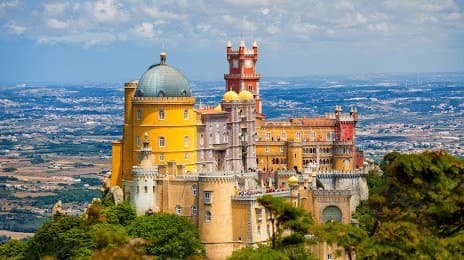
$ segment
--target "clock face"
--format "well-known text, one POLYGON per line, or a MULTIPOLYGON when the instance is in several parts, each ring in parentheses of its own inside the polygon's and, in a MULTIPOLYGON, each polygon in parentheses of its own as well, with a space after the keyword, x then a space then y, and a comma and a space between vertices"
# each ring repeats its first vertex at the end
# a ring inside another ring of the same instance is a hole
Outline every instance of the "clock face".
POLYGON ((247 68, 251 68, 253 64, 252 65, 252 60, 246 60, 245 63, 245 67, 247 68))
POLYGON ((234 58, 233 62, 232 66, 233 64, 233 68, 238 68, 238 61, 239 60, 235 59, 234 58))

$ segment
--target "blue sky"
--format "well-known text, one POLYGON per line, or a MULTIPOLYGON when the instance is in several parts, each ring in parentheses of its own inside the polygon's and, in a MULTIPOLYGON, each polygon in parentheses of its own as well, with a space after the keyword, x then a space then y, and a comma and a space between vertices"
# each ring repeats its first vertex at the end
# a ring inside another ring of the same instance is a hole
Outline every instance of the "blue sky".
POLYGON ((225 57, 225 45, 230 39, 235 47, 242 38, 249 46, 256 39, 260 49, 259 71, 264 77, 295 76, 318 74, 350 74, 367 73, 464 71, 464 0, 392 0, 386 1, 308 0, 304 1, 260 0, 237 0, 215 1, 187 0, 173 1, 107 0, 90 1, 64 0, 48 1, 0 0, 0 81, 44 80, 49 81, 126 81, 138 78, 149 65, 158 62, 158 53, 164 48, 168 54, 167 61, 184 72, 189 79, 206 79, 221 80, 227 68, 225 57))

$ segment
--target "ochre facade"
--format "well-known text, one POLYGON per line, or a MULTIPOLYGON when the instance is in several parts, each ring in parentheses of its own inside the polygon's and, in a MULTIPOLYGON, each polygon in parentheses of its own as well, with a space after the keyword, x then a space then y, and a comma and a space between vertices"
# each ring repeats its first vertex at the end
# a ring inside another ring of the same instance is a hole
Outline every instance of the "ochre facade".
POLYGON ((160 63, 150 67, 139 80, 125 84, 123 139, 113 142, 111 185, 123 187, 125 198, 134 205, 138 214, 153 212, 168 212, 189 218, 199 229, 200 238, 205 245, 209 259, 224 259, 238 248, 266 243, 272 235, 271 216, 256 200, 264 194, 281 197, 310 212, 317 223, 333 220, 351 223, 351 191, 316 187, 317 174, 337 174, 338 178, 350 177, 361 165, 362 159, 355 149, 355 127, 359 116, 353 107, 347 115, 337 106, 334 112, 319 118, 293 118, 286 121, 268 121, 262 113, 259 85, 260 75, 256 73, 256 63, 258 59, 258 48, 256 41, 249 50, 242 41, 237 50, 229 43, 227 47, 227 60, 229 64, 229 73, 225 75, 225 92, 219 104, 215 107, 197 106, 187 81, 181 72, 166 63, 166 54, 161 52, 160 63))

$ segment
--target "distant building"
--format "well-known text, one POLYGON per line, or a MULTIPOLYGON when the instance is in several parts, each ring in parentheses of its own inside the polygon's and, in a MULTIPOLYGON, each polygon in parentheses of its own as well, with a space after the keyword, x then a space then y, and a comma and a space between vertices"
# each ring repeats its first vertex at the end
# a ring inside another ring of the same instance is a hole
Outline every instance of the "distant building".
MULTIPOLYGON (((358 201, 367 198, 367 187, 362 170, 362 155, 355 150, 355 128, 358 117, 356 108, 352 108, 349 114, 343 114, 339 105, 333 113, 321 118, 295 118, 288 121, 268 121, 262 113, 259 86, 260 75, 256 73, 256 62, 258 58, 258 48, 256 41, 249 50, 242 41, 238 49, 233 49, 230 41, 227 46, 227 59, 229 63, 229 73, 224 75, 226 82, 226 90, 219 105, 212 107, 200 105, 196 107, 188 82, 181 72, 166 63, 166 53, 160 53, 160 63, 149 67, 139 80, 125 84, 123 139, 112 143, 112 172, 109 185, 123 187, 125 197, 134 205, 138 215, 150 212, 168 212, 188 217, 199 228, 200 238, 205 245, 208 257, 212 259, 223 259, 240 247, 257 245, 270 239, 272 227, 269 214, 256 200, 264 194, 283 197, 311 213, 317 223, 333 220, 350 223, 352 212, 358 201), (316 188, 316 177, 324 185, 324 189, 316 188)), ((326 247, 319 253, 322 257, 330 253, 326 247)))

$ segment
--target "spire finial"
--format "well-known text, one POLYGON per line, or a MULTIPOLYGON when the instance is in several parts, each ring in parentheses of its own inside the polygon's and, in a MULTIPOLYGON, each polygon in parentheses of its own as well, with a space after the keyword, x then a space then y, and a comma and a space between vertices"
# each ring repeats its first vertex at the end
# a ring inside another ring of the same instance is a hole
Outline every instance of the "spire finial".
POLYGON ((160 64, 165 64, 166 62, 166 57, 167 55, 163 50, 160 54, 160 64))

